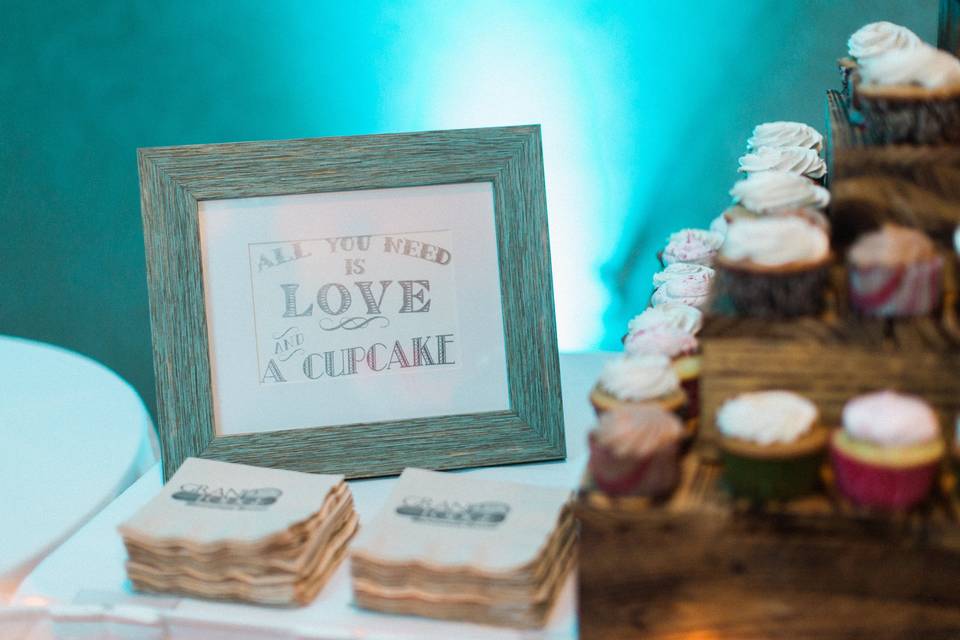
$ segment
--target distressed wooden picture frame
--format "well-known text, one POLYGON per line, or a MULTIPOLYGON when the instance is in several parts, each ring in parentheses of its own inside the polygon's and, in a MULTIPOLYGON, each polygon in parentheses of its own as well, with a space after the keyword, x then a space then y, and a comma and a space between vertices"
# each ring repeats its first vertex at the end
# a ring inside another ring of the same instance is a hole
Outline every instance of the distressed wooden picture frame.
POLYGON ((158 404, 158 421, 164 476, 169 478, 186 457, 194 456, 308 472, 342 473, 351 478, 397 474, 407 466, 442 469, 561 459, 565 449, 541 143, 539 126, 493 128, 348 137, 146 148, 138 150, 142 207, 158 404), (470 183, 492 183, 509 405, 508 410, 371 423, 353 423, 220 436, 215 429, 210 353, 197 203, 214 200, 470 183))

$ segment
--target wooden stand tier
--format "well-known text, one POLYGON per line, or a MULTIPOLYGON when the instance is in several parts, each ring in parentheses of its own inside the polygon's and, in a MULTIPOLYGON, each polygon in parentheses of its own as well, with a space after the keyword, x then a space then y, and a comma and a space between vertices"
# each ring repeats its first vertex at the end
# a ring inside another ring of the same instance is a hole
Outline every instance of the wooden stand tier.
POLYGON ((578 497, 576 511, 581 524, 579 586, 581 638, 717 639, 798 638, 836 639, 949 638, 960 637, 960 529, 957 522, 958 504, 953 495, 954 476, 947 472, 937 494, 917 511, 892 517, 858 511, 834 493, 829 472, 825 470, 823 494, 760 506, 732 500, 722 486, 721 466, 701 459, 694 451, 685 458, 683 483, 670 500, 657 504, 641 498, 614 499, 586 487, 578 497))

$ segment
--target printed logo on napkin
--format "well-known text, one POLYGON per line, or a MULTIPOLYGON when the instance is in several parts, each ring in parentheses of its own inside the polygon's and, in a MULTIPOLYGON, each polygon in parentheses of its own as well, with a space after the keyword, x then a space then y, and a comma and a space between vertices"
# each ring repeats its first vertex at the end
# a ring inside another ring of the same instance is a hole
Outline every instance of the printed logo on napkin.
POLYGON ((275 488, 239 489, 224 487, 211 487, 204 484, 189 483, 181 485, 180 490, 172 494, 171 498, 187 506, 221 509, 256 510, 264 510, 275 503, 283 493, 280 489, 275 488))
POLYGON ((570 489, 501 482, 473 476, 407 468, 403 472, 388 500, 373 522, 362 530, 353 546, 354 557, 363 562, 387 564, 393 566, 406 563, 426 562, 432 567, 469 567, 473 570, 502 571, 526 566, 536 558, 560 523, 571 495, 570 489))
POLYGON ((443 500, 435 501, 429 497, 407 496, 395 510, 398 515, 409 517, 412 521, 450 526, 482 527, 491 528, 496 527, 504 521, 510 511, 510 506, 504 502, 489 501, 470 503, 443 500))
POLYGON ((318 512, 344 481, 342 475, 324 475, 257 467, 198 458, 187 458, 161 491, 120 527, 123 537, 149 544, 156 540, 177 540, 195 544, 229 543, 233 544, 254 543, 268 536, 280 534, 306 522, 318 512))
POLYGON ((432 230, 248 244, 260 383, 322 382, 337 378, 374 376, 430 368, 453 368, 459 364, 457 314, 454 271, 455 254, 450 230, 432 230))

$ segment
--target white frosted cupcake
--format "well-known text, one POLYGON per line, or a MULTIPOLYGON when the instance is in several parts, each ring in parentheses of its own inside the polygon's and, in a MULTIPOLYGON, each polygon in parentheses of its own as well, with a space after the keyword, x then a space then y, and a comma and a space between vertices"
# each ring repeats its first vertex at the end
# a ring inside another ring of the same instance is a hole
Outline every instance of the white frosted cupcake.
POLYGON ((823 210, 829 205, 830 199, 829 191, 805 177, 787 171, 773 170, 748 174, 746 179, 736 182, 729 192, 735 202, 754 214, 765 215, 775 215, 798 209, 808 208, 823 210))
POLYGON ((736 314, 745 316, 784 317, 819 314, 825 304, 823 291, 831 258, 829 238, 824 230, 800 217, 783 216, 738 220, 731 224, 724 244, 716 263, 718 271, 717 296, 723 304, 729 304, 736 314))
POLYGON ((684 229, 670 235, 667 245, 660 254, 661 262, 665 267, 675 263, 689 263, 710 266, 714 259, 719 248, 723 241, 723 236, 712 231, 699 229, 684 229))
POLYGON ((858 107, 863 116, 867 132, 872 141, 883 144, 960 144, 960 60, 949 53, 925 44, 919 46, 892 50, 859 62, 855 92, 858 107))
POLYGON ((662 355, 650 355, 633 357, 624 355, 608 362, 603 369, 599 380, 591 392, 590 401, 598 415, 613 408, 641 404, 656 404, 668 411, 681 412, 686 404, 686 397, 680 386, 680 382, 669 358, 662 355))
POLYGON ((797 146, 821 151, 823 146, 823 136, 814 128, 804 123, 785 121, 777 121, 757 125, 747 143, 749 151, 754 151, 763 147, 790 147, 797 146))
POLYGON ((819 413, 815 405, 807 399, 793 392, 776 390, 745 393, 725 402, 717 412, 717 426, 722 436, 720 445, 723 455, 725 481, 734 493, 756 500, 785 499, 809 493, 816 488, 829 434, 827 430, 817 424, 819 413))
POLYGON ((749 174, 771 171, 783 171, 806 177, 813 180, 821 180, 826 174, 826 165, 824 161, 816 150, 804 147, 793 146, 791 147, 761 147, 753 152, 746 154, 739 159, 739 172, 749 174))
POLYGON ((885 21, 879 21, 865 25, 853 33, 848 40, 848 52, 850 57, 859 62, 871 59, 893 50, 916 48, 923 44, 922 40, 913 32, 906 27, 885 21))
POLYGON ((853 33, 848 40, 848 57, 842 58, 838 61, 843 84, 843 89, 848 98, 851 81, 851 76, 861 62, 868 61, 881 55, 894 50, 915 48, 924 44, 917 35, 905 27, 886 21, 879 21, 865 25, 853 33))

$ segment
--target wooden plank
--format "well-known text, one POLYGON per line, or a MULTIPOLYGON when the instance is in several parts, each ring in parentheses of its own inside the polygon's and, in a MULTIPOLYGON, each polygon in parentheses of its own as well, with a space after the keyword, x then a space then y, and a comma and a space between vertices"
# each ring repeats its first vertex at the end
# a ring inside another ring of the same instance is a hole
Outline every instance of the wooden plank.
POLYGON ((826 492, 809 498, 751 508, 729 498, 722 488, 721 469, 691 453, 685 460, 682 487, 665 503, 655 504, 640 498, 614 499, 585 488, 578 497, 576 510, 580 523, 579 605, 581 638, 727 638, 846 638, 850 637, 899 638, 922 630, 944 638, 943 631, 960 629, 960 590, 960 537, 950 475, 945 478, 944 493, 913 513, 893 517, 861 512, 826 492))

